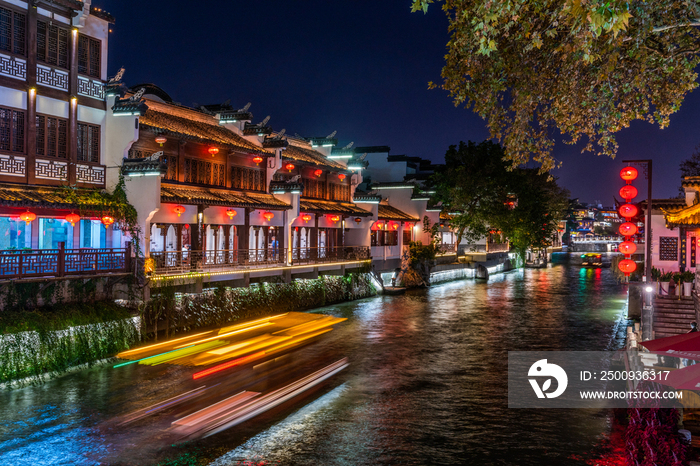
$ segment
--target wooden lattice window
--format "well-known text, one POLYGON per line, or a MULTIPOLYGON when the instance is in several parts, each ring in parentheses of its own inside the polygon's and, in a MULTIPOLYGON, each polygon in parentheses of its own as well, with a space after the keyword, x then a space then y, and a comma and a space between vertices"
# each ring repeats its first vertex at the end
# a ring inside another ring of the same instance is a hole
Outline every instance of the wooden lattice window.
POLYGON ((93 77, 100 78, 101 74, 101 41, 84 35, 79 35, 78 52, 78 71, 79 73, 88 75, 93 77))
POLYGON ((342 201, 346 202, 350 202, 350 187, 347 185, 343 185, 331 183, 330 186, 330 200, 342 201))
POLYGON ((128 152, 128 157, 129 159, 133 159, 144 158, 145 156, 145 152, 141 150, 135 149, 130 149, 128 152))
POLYGON ((232 167, 232 174, 231 178, 232 182, 232 188, 244 190, 259 191, 265 191, 265 185, 264 187, 265 179, 264 173, 262 170, 258 170, 241 167, 232 167))
POLYGON ((36 151, 37 155, 63 158, 67 158, 68 120, 42 115, 36 115, 36 151))
POLYGON ((0 107, 0 150, 20 153, 24 153, 25 117, 25 112, 0 107))
POLYGON ((178 157, 173 155, 164 155, 163 160, 167 167, 167 171, 165 175, 165 180, 170 180, 177 181, 178 177, 177 178, 178 164, 178 157))
POLYGON ((678 237, 660 237, 659 240, 660 249, 659 250, 659 260, 664 261, 678 261, 678 237))
POLYGON ((224 186, 224 180, 222 176, 226 167, 222 164, 218 164, 206 161, 193 159, 185 158, 185 167, 184 180, 186 183, 201 184, 219 186, 224 186))
POLYGON ((100 126, 82 123, 78 123, 77 146, 77 160, 79 161, 97 163, 99 162, 100 135, 100 126))
POLYGON ((20 55, 26 56, 26 15, 6 8, 0 8, 0 49, 20 55))
POLYGON ((37 21, 37 59, 43 63, 68 69, 69 45, 69 31, 43 21, 37 21))

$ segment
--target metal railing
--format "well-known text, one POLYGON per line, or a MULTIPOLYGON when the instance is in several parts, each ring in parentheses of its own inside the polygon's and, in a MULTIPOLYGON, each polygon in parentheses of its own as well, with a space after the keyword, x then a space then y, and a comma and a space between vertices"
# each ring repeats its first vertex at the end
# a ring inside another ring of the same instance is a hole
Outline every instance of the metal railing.
POLYGON ((442 253, 451 253, 455 252, 455 245, 453 244, 442 243, 438 245, 439 251, 442 253))
POLYGON ((56 249, 0 250, 0 279, 16 279, 40 277, 58 277, 101 274, 108 273, 125 273, 131 271, 131 248, 113 248, 95 249, 91 248, 67 249, 60 247, 56 249))
MULTIPOLYGON (((149 257, 153 260, 154 274, 159 275, 194 272, 207 272, 282 266, 286 265, 285 258, 286 250, 274 249, 250 249, 248 250, 188 251, 169 251, 151 252, 149 257)), ((369 247, 329 247, 325 248, 292 248, 290 260, 291 265, 322 263, 370 259, 369 247)))

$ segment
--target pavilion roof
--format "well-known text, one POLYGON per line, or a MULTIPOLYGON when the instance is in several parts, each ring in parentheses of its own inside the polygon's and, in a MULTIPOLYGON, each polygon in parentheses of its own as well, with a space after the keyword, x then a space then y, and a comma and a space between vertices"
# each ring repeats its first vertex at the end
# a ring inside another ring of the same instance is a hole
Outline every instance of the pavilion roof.
POLYGON ((372 216, 371 212, 364 210, 352 203, 302 198, 300 201, 300 210, 306 212, 321 214, 342 214, 356 216, 372 216))
POLYGON ((152 128, 161 133, 179 135, 199 140, 203 142, 226 146, 234 150, 247 153, 258 153, 268 155, 272 154, 219 124, 217 119, 210 115, 188 108, 146 99, 148 108, 139 121, 140 125, 152 128))
POLYGON ((294 143, 296 141, 289 140, 290 143, 286 150, 282 153, 283 159, 294 160, 292 161, 302 162, 318 166, 323 166, 338 170, 348 170, 345 166, 331 159, 326 158, 323 154, 308 147, 304 147, 294 143))
POLYGON ((292 209, 290 205, 277 198, 272 194, 247 192, 199 187, 171 185, 164 183, 161 186, 161 202, 166 203, 170 203, 196 205, 221 206, 275 210, 285 210, 292 209))
POLYGON ((419 219, 408 214, 391 205, 382 203, 378 207, 378 218, 382 220, 404 221, 407 222, 418 222, 419 219))
POLYGON ((678 210, 664 209, 660 209, 663 211, 667 225, 672 226, 679 225, 700 226, 700 203, 678 210))

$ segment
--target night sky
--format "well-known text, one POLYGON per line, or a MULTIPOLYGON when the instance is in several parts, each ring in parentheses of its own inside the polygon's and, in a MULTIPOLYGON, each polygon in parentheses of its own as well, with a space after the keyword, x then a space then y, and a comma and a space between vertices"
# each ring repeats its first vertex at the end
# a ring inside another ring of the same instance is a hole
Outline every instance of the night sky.
MULTIPOLYGON (((250 101, 255 123, 270 115, 272 128, 306 136, 325 136, 337 129, 340 147, 354 140, 355 145, 389 145, 393 154, 405 154, 442 162, 447 147, 462 140, 480 141, 490 137, 483 120, 469 110, 456 108, 443 90, 427 90, 429 80, 439 82, 448 38, 446 17, 439 7, 432 7, 428 14, 410 13, 410 0, 355 1, 288 0, 205 2, 174 0, 167 1, 96 0, 92 3, 117 17, 110 39, 109 72, 111 76, 124 65, 126 85, 154 82, 183 105, 220 103, 230 98, 233 106, 241 106, 250 101)), ((620 149, 616 160, 581 153, 578 147, 557 144, 554 155, 564 166, 554 172, 562 186, 586 203, 598 200, 608 206, 622 183, 618 176, 623 159, 654 159, 654 198, 676 196, 680 181, 679 162, 690 156, 700 141, 700 90, 690 94, 665 131, 641 121, 619 134, 620 149)), ((646 196, 646 182, 637 184, 641 195, 646 196)))

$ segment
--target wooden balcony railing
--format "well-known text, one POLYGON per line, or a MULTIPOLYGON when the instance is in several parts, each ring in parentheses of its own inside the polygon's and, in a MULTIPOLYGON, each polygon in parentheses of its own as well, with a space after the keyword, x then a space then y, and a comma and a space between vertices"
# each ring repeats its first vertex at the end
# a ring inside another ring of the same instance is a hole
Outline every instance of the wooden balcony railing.
MULTIPOLYGON (((179 251, 151 252, 149 257, 153 260, 154 274, 161 275, 195 272, 207 272, 280 266, 286 265, 284 256, 286 252, 278 249, 251 249, 246 250, 190 251, 179 251)), ((292 265, 324 263, 348 260, 364 260, 370 258, 369 247, 330 247, 328 248, 292 248, 290 260, 292 265)))
POLYGON ((66 249, 59 247, 58 249, 24 250, 0 250, 0 280, 9 279, 19 279, 41 277, 90 276, 98 274, 115 273, 126 273, 131 271, 131 248, 119 249, 112 248, 102 249, 85 248, 77 249, 66 249))
POLYGON ((371 258, 370 247, 362 246, 345 247, 342 246, 338 247, 297 248, 292 249, 291 265, 304 264, 323 263, 344 261, 367 260, 371 258))

